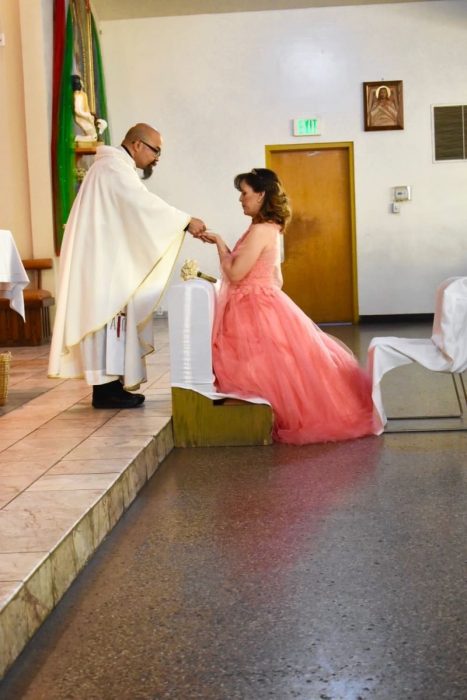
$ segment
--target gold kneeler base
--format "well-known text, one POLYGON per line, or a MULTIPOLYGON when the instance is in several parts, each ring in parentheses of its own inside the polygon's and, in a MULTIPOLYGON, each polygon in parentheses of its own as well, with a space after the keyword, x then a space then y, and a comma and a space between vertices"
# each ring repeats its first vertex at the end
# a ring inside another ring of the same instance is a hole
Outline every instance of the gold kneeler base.
POLYGON ((265 445, 272 444, 272 436, 273 416, 271 406, 263 404, 257 404, 235 399, 222 399, 214 401, 192 390, 172 387, 172 406, 174 441, 175 447, 220 446, 265 445))

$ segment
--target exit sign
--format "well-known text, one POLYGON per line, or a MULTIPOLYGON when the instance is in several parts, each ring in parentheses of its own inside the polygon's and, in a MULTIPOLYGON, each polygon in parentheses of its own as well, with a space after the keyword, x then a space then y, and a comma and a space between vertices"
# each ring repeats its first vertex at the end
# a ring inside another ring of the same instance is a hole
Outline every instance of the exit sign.
POLYGON ((301 136, 320 135, 321 131, 320 119, 317 117, 313 118, 301 118, 293 120, 293 136, 301 136))

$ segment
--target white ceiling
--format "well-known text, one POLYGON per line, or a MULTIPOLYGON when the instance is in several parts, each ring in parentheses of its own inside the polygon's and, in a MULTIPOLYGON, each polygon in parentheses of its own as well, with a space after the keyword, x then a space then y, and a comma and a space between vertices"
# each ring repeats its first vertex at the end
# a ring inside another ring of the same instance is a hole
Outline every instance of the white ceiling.
POLYGON ((420 2, 426 0, 92 0, 92 4, 99 20, 111 20, 144 17, 167 16, 202 14, 215 14, 233 12, 260 11, 352 5, 381 4, 408 2, 420 2))

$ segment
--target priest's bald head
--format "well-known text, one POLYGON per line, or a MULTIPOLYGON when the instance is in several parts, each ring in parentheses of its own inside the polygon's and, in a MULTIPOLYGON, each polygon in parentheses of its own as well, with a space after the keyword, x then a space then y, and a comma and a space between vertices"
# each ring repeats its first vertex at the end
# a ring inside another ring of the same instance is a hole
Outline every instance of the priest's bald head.
POLYGON ((122 145, 127 150, 134 160, 137 167, 143 169, 143 179, 148 179, 151 175, 154 167, 157 163, 161 154, 162 138, 159 132, 148 124, 142 123, 138 123, 130 128, 124 138, 122 145))

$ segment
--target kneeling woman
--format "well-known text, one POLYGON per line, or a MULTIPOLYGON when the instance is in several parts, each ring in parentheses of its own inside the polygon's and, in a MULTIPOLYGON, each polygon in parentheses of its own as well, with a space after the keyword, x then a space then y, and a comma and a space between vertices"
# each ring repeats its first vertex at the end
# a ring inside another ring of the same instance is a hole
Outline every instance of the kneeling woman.
POLYGON ((281 289, 280 238, 291 216, 287 197, 276 174, 269 169, 256 169, 235 177, 235 186, 240 192, 240 200, 244 213, 251 218, 251 225, 231 252, 219 234, 206 234, 205 239, 217 245, 223 276, 222 285, 213 330, 213 362, 218 390, 225 393, 234 393, 244 397, 261 396, 271 403, 274 413, 274 439, 279 442, 299 444, 342 440, 380 433, 383 427, 374 415, 370 380, 348 348, 325 333, 301 311, 281 289))

